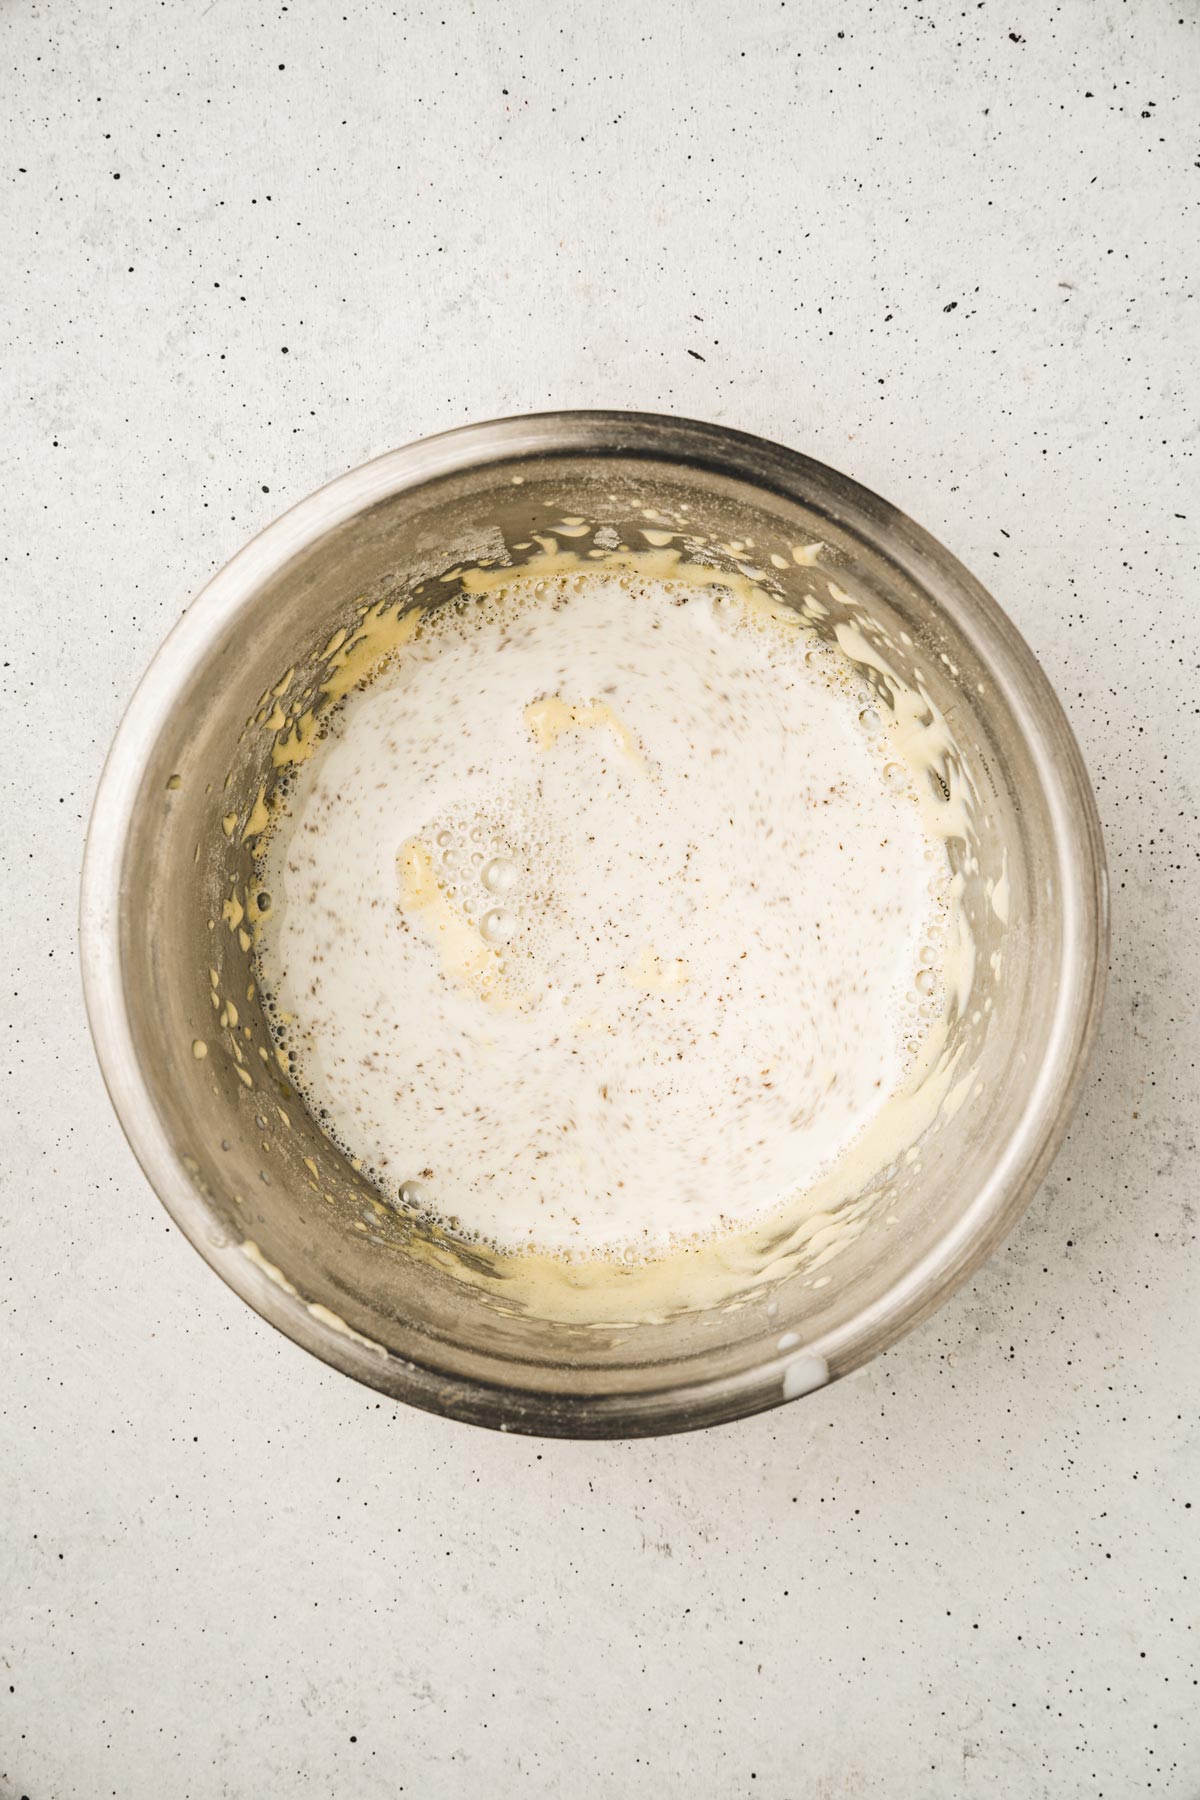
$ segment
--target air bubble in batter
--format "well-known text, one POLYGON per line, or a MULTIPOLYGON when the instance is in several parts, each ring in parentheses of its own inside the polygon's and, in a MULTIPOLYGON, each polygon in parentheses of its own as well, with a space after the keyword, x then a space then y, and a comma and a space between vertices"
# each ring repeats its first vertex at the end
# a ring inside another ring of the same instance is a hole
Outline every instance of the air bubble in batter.
POLYGON ((480 922, 480 931, 485 941, 491 944, 500 944, 508 942, 516 928, 517 921, 513 914, 504 908, 497 908, 486 914, 480 922))
POLYGON ((501 894, 511 891, 517 880, 517 870, 514 864, 506 858, 497 857, 487 864, 483 872, 483 883, 492 893, 501 894))

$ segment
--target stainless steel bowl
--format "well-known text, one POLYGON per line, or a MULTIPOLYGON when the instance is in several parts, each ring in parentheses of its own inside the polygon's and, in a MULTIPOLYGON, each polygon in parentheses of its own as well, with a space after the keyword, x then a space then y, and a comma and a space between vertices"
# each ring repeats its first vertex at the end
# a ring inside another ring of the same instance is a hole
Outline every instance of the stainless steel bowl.
POLYGON ((82 960, 88 1011, 106 1082, 133 1149, 168 1210, 206 1260, 266 1319, 332 1365, 401 1400, 498 1429, 576 1436, 642 1435, 705 1425, 761 1410, 858 1366, 928 1314, 979 1264, 1019 1216, 1064 1133, 1098 1019, 1105 965, 1107 889, 1097 811, 1076 744, 1048 682, 1011 623, 968 572, 903 514, 841 475, 787 449, 714 426, 655 416, 577 411, 470 426, 389 454, 331 483, 262 532, 205 588, 162 647, 133 698, 105 766, 88 835, 82 894, 82 960), (979 799, 976 836, 963 873, 979 959, 970 1009, 955 1023, 978 1076, 897 1170, 817 1280, 803 1257, 723 1304, 605 1322, 542 1316, 484 1253, 395 1216, 307 1118, 272 1055, 240 911, 254 891, 245 823, 260 787, 276 778, 262 724, 274 692, 316 691, 322 655, 367 601, 401 602, 417 582, 479 555, 513 555, 568 513, 627 535, 645 528, 647 511, 682 518, 711 541, 752 540, 756 562, 774 547, 818 539, 825 547, 817 567, 776 554, 771 577, 790 601, 816 595, 900 647, 953 725, 958 754, 979 799), (1010 897, 1006 931, 987 899, 1003 875, 1010 897))

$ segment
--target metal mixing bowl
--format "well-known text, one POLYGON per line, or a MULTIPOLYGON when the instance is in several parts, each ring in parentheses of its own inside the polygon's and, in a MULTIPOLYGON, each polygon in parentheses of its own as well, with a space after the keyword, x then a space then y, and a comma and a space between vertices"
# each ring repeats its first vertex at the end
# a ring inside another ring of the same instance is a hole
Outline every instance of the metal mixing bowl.
POLYGON ((859 1366, 939 1305, 1016 1221, 1063 1135, 1098 1019, 1106 958, 1107 888, 1096 807, 1076 744, 1049 684, 1011 623, 962 565, 900 512, 839 474, 789 450, 718 427, 652 416, 577 411, 474 425, 391 453, 331 483, 268 528, 207 585, 162 647, 131 702, 104 769, 88 836, 82 895, 82 963, 90 1022, 108 1088, 134 1151, 169 1212, 207 1261, 266 1319, 332 1365, 401 1400, 499 1429, 577 1436, 641 1435, 706 1425, 763 1409, 859 1366), (792 1258, 725 1304, 596 1321, 540 1316, 486 1254, 396 1214, 315 1128, 275 1060, 255 984, 246 910, 257 897, 247 826, 260 790, 272 788, 271 696, 316 695, 331 637, 360 619, 364 603, 391 606, 470 559, 520 557, 565 515, 629 540, 663 517, 760 562, 787 600, 879 630, 945 713, 978 804, 972 845, 957 850, 978 957, 970 1005, 954 1024, 975 1076, 898 1166, 882 1175, 835 1254, 792 1258), (824 546, 817 564, 797 563, 786 547, 816 540, 824 546), (1004 880, 1007 908, 987 903, 1004 880))

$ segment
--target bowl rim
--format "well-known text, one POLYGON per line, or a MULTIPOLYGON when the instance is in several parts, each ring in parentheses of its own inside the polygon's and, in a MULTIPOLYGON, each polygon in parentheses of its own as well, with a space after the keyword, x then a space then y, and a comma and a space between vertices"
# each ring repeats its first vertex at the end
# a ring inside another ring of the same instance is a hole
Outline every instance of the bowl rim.
POLYGON ((974 576, 931 535, 867 488, 800 452, 733 429, 673 415, 581 409, 522 415, 472 424, 409 443, 334 478, 266 526, 206 583, 162 643, 132 694, 105 760, 87 829, 80 896, 80 961, 87 1015, 100 1067, 121 1127, 150 1185, 190 1242, 232 1289, 268 1322, 330 1365, 385 1393, 439 1414, 504 1430, 551 1436, 610 1437, 653 1435, 719 1423, 772 1407, 841 1376, 883 1350, 939 1306, 982 1263, 1023 1212, 1066 1133, 1098 1028, 1107 969, 1108 881, 1097 805, 1078 745, 1056 693, 1023 637, 974 576), (821 1337, 741 1371, 621 1395, 555 1394, 468 1379, 371 1349, 310 1311, 232 1243, 214 1236, 206 1203, 172 1147, 138 1064, 123 985, 118 931, 123 860, 145 762, 192 668, 269 578, 319 538, 377 503, 450 475, 526 460, 581 456, 637 458, 703 468, 805 505, 862 536, 925 588, 994 672, 1041 776, 1055 844, 1065 953, 1039 1081, 996 1163, 951 1229, 869 1306, 821 1337))

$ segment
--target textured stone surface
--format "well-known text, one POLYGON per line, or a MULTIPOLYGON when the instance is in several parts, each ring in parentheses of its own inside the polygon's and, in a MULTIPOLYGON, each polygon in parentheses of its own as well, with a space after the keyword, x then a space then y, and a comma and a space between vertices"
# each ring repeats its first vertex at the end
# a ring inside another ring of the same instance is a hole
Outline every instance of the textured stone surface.
POLYGON ((11 1797, 686 1795, 965 1797, 1200 1794, 1196 1168, 1197 952, 1197 229, 1200 26, 1184 0, 959 6, 445 5, 13 4, 0 13, 3 116, 3 692, 4 1120, 0 1198, 0 1796, 11 1797), (426 431, 515 410, 600 404, 683 411, 790 441, 879 489, 940 536, 995 589, 1062 691, 1098 784, 1116 898, 1112 985, 1102 1042, 1071 1139, 1015 1237, 936 1318, 866 1372, 778 1413, 702 1437, 612 1447, 510 1441, 381 1404, 274 1335, 211 1275, 161 1211, 123 1144, 92 1059, 79 997, 74 928, 82 830, 104 750, 137 675, 191 593, 258 527, 332 474, 426 431))

